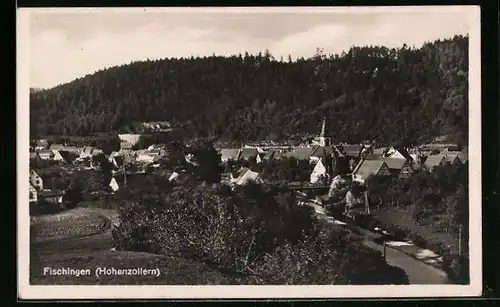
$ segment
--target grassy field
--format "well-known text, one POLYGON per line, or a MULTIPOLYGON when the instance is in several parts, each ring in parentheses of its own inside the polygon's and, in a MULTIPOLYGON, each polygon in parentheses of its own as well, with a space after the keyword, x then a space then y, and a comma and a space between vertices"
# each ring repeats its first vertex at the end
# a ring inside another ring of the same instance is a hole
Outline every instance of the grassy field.
POLYGON ((177 257, 125 251, 112 251, 110 220, 116 217, 116 213, 111 210, 88 208, 79 208, 59 214, 43 216, 32 218, 32 232, 30 248, 30 283, 37 285, 131 285, 147 284, 178 285, 243 284, 248 282, 241 276, 236 276, 221 272, 206 265, 192 260, 177 257), (159 277, 150 275, 136 276, 125 275, 105 276, 97 277, 94 272, 98 268, 132 269, 136 268, 151 269, 159 269, 161 273, 159 277), (44 275, 44 268, 50 268, 55 269, 63 268, 80 269, 89 269, 92 274, 76 276, 44 275))

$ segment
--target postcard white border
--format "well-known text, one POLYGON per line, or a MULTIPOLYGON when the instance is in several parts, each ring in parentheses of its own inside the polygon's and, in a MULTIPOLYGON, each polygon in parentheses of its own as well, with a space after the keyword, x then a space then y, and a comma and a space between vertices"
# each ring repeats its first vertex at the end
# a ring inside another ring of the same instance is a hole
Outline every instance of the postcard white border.
POLYGON ((28 179, 29 167, 28 163, 17 163, 18 211, 18 298, 23 299, 202 299, 235 299, 354 298, 367 298, 438 297, 477 296, 482 294, 482 268, 481 177, 481 131, 480 14, 479 6, 436 6, 406 7, 322 7, 308 8, 304 7, 200 8, 38 8, 17 9, 17 16, 17 160, 22 162, 29 161, 29 107, 30 67, 30 13, 76 12, 122 12, 126 13, 149 12, 206 13, 262 13, 279 12, 302 13, 419 13, 434 14, 455 12, 466 14, 469 31, 469 202, 475 210, 470 210, 470 285, 411 285, 355 286, 174 286, 83 286, 34 286, 29 284, 29 207, 22 204, 28 204, 28 179))

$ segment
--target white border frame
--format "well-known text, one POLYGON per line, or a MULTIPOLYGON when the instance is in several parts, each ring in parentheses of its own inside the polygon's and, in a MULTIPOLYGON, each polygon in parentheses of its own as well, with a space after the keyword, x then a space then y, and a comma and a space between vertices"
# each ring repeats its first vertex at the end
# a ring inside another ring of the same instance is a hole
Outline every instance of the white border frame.
POLYGON ((460 12, 467 16, 469 33, 469 203, 474 205, 469 217, 470 227, 470 285, 409 285, 355 286, 195 286, 155 286, 151 285, 131 286, 58 286, 33 286, 29 284, 29 208, 23 204, 28 204, 28 179, 29 167, 28 163, 17 163, 18 237, 18 298, 23 299, 186 299, 271 299, 372 298, 386 297, 390 298, 478 296, 482 294, 482 256, 481 189, 481 129, 480 12, 479 6, 439 6, 413 7, 344 7, 286 8, 282 7, 250 8, 117 8, 23 8, 17 10, 17 158, 19 162, 29 161, 29 102, 30 72, 30 12, 38 12, 123 12, 146 12, 215 13, 263 13, 274 12, 327 13, 333 11, 340 13, 438 13, 460 12))

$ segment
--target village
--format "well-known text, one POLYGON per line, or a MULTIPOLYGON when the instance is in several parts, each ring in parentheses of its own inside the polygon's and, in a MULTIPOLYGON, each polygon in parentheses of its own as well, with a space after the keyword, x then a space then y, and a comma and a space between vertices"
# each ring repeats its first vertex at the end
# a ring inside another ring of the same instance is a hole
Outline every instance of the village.
MULTIPOLYGON (((272 184, 258 171, 258 165, 264 164, 270 161, 290 160, 305 166, 305 171, 309 173, 299 181, 289 178, 284 178, 288 186, 293 188, 317 191, 316 195, 321 194, 318 201, 331 199, 334 195, 339 183, 355 183, 363 187, 367 178, 375 175, 403 178, 409 178, 418 170, 432 171, 435 167, 449 163, 457 165, 467 162, 467 151, 454 144, 427 144, 412 148, 406 148, 399 146, 379 147, 372 143, 358 144, 332 144, 331 138, 327 135, 327 121, 323 118, 318 136, 308 142, 295 146, 265 143, 244 145, 239 148, 216 148, 223 171, 221 183, 232 186, 245 185, 251 182, 272 184)), ((89 194, 111 194, 125 187, 137 175, 146 174, 148 170, 161 169, 160 161, 168 156, 167 144, 154 144, 142 149, 135 148, 141 135, 131 134, 119 134, 120 150, 105 154, 101 148, 72 146, 63 144, 50 143, 46 140, 33 140, 34 146, 30 148, 30 189, 29 194, 30 208, 36 207, 37 203, 50 203, 64 210, 67 205, 66 194, 68 187, 57 187, 53 184, 54 178, 42 175, 39 169, 31 166, 46 162, 55 167, 70 173, 88 170, 100 170, 104 158, 111 167, 111 176, 106 188, 88 188, 89 194)), ((184 175, 182 169, 174 169, 166 173, 169 181, 181 182, 184 175)), ((351 203, 357 200, 349 193, 341 195, 352 208, 360 206, 351 203)), ((357 203, 362 203, 362 210, 370 210, 366 195, 357 203)), ((195 163, 190 155, 185 154, 186 163, 195 163)))

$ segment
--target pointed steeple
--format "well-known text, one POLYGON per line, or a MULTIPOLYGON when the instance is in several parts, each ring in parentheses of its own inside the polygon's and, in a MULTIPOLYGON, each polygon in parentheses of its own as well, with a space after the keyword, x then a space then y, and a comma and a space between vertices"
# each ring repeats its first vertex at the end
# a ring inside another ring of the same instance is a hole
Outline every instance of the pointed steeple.
POLYGON ((321 130, 319 137, 325 137, 326 135, 326 115, 323 119, 321 130))

